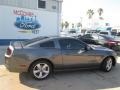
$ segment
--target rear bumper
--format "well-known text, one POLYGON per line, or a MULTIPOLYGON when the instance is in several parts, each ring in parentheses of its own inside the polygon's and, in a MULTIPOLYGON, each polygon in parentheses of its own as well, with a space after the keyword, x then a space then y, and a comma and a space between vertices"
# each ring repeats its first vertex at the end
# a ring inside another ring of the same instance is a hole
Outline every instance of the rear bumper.
POLYGON ((11 72, 27 72, 29 67, 28 63, 24 63, 26 62, 23 60, 19 60, 12 57, 11 58, 5 57, 5 65, 7 69, 11 72))

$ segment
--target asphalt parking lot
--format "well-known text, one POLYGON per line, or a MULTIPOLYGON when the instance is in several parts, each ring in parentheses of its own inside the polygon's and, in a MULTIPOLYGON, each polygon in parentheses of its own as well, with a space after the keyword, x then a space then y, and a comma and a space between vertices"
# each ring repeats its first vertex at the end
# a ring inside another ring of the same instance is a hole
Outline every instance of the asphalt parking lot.
POLYGON ((116 66, 112 71, 107 73, 97 70, 85 70, 73 71, 61 72, 57 72, 50 76, 48 79, 40 81, 36 80, 35 80, 32 78, 26 73, 12 73, 6 70, 6 68, 4 66, 4 57, 5 48, 7 47, 0 47, 0 90, 120 90, 120 59, 118 56, 118 62, 116 66))

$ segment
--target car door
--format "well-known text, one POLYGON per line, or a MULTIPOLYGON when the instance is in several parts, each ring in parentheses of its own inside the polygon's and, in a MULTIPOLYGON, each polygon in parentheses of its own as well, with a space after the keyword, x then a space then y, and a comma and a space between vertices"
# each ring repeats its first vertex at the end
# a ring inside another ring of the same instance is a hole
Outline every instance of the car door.
POLYGON ((84 67, 91 66, 96 60, 95 59, 95 55, 90 53, 89 52, 91 51, 87 51, 85 50, 86 44, 78 40, 74 39, 60 39, 59 42, 61 49, 63 61, 64 66, 67 67, 72 67, 70 68, 77 67, 84 67))

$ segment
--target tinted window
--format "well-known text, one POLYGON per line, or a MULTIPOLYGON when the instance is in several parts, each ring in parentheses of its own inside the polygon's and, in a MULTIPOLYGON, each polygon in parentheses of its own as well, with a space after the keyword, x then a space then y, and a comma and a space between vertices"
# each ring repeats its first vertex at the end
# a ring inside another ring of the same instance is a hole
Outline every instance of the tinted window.
POLYGON ((118 32, 117 36, 120 36, 120 32, 118 32))
POLYGON ((89 30, 87 33, 91 33, 89 30))
POLYGON ((38 8, 45 8, 46 6, 46 1, 38 0, 38 8))
POLYGON ((100 32, 100 34, 108 35, 108 32, 100 32))
POLYGON ((69 31, 69 33, 76 33, 76 31, 69 31))
POLYGON ((117 32, 111 32, 111 35, 116 36, 117 34, 117 32))
POLYGON ((77 40, 71 39, 63 39, 59 40, 60 45, 62 49, 84 49, 85 48, 85 44, 84 44, 77 40))
POLYGON ((36 38, 35 38, 28 40, 23 41, 23 45, 27 45, 41 40, 47 39, 49 37, 38 37, 36 38))
POLYGON ((47 42, 42 43, 41 42, 40 47, 46 47, 51 48, 55 47, 55 46, 53 41, 49 41, 47 42))
POLYGON ((91 34, 87 34, 81 37, 84 38, 89 38, 89 39, 93 38, 91 34))

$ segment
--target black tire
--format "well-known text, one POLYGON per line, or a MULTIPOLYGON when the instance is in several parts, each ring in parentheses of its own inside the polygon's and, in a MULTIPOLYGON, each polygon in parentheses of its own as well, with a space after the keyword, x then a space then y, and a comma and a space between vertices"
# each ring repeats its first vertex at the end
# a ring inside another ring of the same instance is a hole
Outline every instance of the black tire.
POLYGON ((113 59, 111 57, 107 57, 107 59, 106 57, 102 63, 101 62, 101 67, 102 71, 108 72, 111 71, 111 70, 113 66, 113 59))
POLYGON ((42 80, 48 78, 52 72, 52 67, 51 63, 47 62, 49 61, 42 60, 40 60, 35 62, 30 66, 29 71, 31 76, 38 80, 42 80), (44 77, 37 77, 37 74, 41 75, 39 74, 42 72, 43 74, 43 68, 42 64, 45 64, 47 67, 49 72, 48 75, 47 75, 44 77), (39 63, 41 67, 42 66, 41 70, 40 71, 41 72, 39 72, 35 74, 35 68, 37 72, 37 70, 40 70, 39 69, 37 65, 39 65, 39 63))

